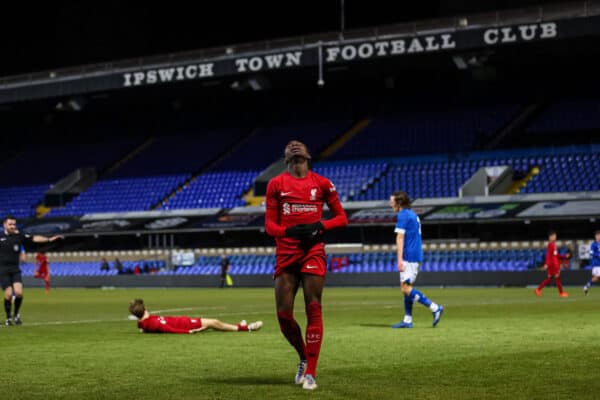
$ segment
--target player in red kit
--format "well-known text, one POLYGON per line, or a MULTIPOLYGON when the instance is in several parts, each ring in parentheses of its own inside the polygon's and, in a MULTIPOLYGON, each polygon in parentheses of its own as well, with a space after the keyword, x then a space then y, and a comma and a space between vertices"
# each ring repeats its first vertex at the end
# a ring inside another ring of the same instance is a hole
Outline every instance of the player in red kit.
POLYGON ((138 327, 142 333, 166 333, 189 334, 200 332, 207 329, 212 329, 220 331, 255 331, 260 329, 263 325, 262 321, 258 321, 247 324, 245 320, 235 325, 222 322, 215 319, 187 317, 188 316, 163 316, 151 315, 146 308, 142 299, 136 299, 129 303, 129 312, 138 319, 138 327))
POLYGON ((560 277, 560 263, 559 259, 566 259, 570 257, 558 254, 555 242, 557 238, 556 232, 550 230, 549 235, 549 240, 546 253, 544 269, 547 269, 547 278, 535 289, 535 293, 538 297, 541 296, 541 290, 553 280, 554 278, 559 292, 559 297, 569 297, 568 293, 564 292, 563 289, 560 277))
POLYGON ((266 232, 276 240, 275 293, 278 319, 282 333, 298 353, 300 360, 295 378, 296 384, 302 384, 304 389, 312 390, 317 387, 315 379, 318 359, 323 336, 323 327, 321 307, 321 300, 326 271, 326 258, 322 234, 326 231, 346 226, 348 222, 334 185, 327 179, 311 171, 308 164, 311 157, 305 145, 298 141, 291 141, 285 148, 284 153, 287 171, 271 179, 267 185, 265 224, 266 232), (299 288, 302 283, 307 320, 305 343, 300 328, 293 315, 295 296, 299 288), (328 220, 321 220, 323 204, 327 204, 335 217, 328 220))
POLYGON ((36 254, 37 269, 34 273, 34 277, 38 279, 43 279, 45 283, 45 293, 48 293, 50 288, 50 274, 48 262, 46 255, 43 253, 40 252, 36 254))

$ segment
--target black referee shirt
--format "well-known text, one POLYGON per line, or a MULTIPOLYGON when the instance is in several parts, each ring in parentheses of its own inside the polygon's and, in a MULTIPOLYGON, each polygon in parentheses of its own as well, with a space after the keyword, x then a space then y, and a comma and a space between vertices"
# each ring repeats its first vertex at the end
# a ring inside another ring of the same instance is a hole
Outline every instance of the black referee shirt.
POLYGON ((3 230, 0 234, 0 272, 19 272, 19 258, 21 246, 25 244, 29 244, 33 243, 33 239, 32 235, 21 233, 7 235, 3 230))

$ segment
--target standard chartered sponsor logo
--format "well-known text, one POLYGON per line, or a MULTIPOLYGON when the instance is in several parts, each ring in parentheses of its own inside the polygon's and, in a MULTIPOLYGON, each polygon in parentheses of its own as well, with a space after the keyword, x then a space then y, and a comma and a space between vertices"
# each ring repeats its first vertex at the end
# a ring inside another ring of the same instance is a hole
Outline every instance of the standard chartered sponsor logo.
POLYGON ((297 204, 283 203, 282 208, 284 215, 288 215, 298 213, 311 213, 318 212, 318 208, 317 205, 311 204, 297 204))
POLYGON ((292 209, 292 213, 304 213, 317 212, 317 206, 312 204, 292 204, 291 209, 292 209))

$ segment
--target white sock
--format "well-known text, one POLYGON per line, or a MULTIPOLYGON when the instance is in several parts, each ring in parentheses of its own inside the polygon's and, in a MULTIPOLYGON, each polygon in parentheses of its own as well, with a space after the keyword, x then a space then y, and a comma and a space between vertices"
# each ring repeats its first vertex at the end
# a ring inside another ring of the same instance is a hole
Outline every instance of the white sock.
POLYGON ((438 306, 437 304, 432 302, 430 306, 429 307, 432 312, 437 312, 439 308, 439 304, 438 306))
POLYGON ((404 318, 403 322, 408 323, 412 323, 412 316, 405 315, 404 318))

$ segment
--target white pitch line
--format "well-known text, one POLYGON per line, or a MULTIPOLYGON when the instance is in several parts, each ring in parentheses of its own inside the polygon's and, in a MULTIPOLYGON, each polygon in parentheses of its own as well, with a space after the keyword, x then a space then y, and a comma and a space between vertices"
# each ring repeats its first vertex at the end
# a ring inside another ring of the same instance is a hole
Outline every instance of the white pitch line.
POLYGON ((128 319, 110 319, 102 320, 99 319, 95 320, 83 320, 61 321, 53 321, 39 322, 27 323, 23 326, 54 326, 64 325, 87 324, 99 323, 114 322, 121 322, 128 319))
MULTIPOLYGON (((402 303, 367 301, 342 301, 344 302, 325 304, 325 308, 340 311, 347 311, 366 306, 379 306, 385 309, 399 308, 403 307, 402 303)), ((27 323, 23 326, 53 326, 102 323, 115 322, 129 322, 128 317, 116 319, 93 319, 62 321, 51 321, 27 323)), ((487 300, 468 303, 459 302, 455 303, 452 302, 446 303, 451 306, 470 306, 489 305, 518 304, 531 305, 536 303, 534 298, 531 302, 518 299, 512 300, 501 300, 497 301, 491 300, 487 300)), ((213 317, 221 318, 225 316, 243 316, 265 314, 273 313, 275 311, 271 308, 267 310, 256 311, 228 312, 215 312, 214 316, 205 314, 206 318, 213 317)), ((158 310, 152 312, 157 314, 169 312, 175 312, 201 310, 222 310, 226 308, 222 306, 215 306, 213 307, 188 307, 158 310)), ((557 299, 550 302, 554 303, 557 302, 576 301, 576 299, 557 299)), ((294 312, 297 314, 304 314, 304 310, 300 309, 294 312)))

